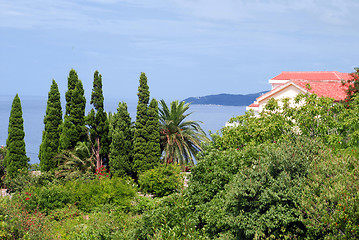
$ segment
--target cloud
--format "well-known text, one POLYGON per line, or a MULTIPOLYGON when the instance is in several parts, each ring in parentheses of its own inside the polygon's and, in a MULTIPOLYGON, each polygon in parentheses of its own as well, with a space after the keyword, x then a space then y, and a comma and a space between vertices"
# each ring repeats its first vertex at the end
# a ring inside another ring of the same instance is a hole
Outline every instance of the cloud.
POLYGON ((283 31, 292 30, 304 25, 310 29, 314 26, 323 25, 336 27, 355 28, 359 22, 357 15, 359 4, 356 0, 304 0, 300 1, 284 0, 177 0, 166 1, 156 0, 151 1, 145 0, 91 0, 87 1, 53 0, 49 1, 41 0, 16 0, 0 2, 0 28, 32 29, 36 28, 53 29, 73 29, 81 31, 94 31, 128 35, 132 34, 151 33, 163 35, 167 32, 190 33, 206 34, 211 32, 215 34, 224 30, 246 30, 251 28, 260 31, 283 31), (311 24, 307 24, 308 19, 312 20, 311 24))
POLYGON ((91 0, 87 1, 53 0, 49 1, 43 0, 14 0, 12 1, 0 1, 0 30, 5 29, 50 30, 69 30, 81 33, 111 36, 124 36, 130 39, 132 46, 140 48, 147 48, 170 51, 188 51, 194 50, 199 54, 221 53, 221 48, 230 47, 234 48, 242 46, 269 46, 275 44, 282 44, 291 46, 296 43, 313 41, 319 38, 327 39, 334 36, 351 37, 358 37, 357 27, 359 20, 356 13, 359 12, 359 4, 354 0, 304 0, 300 1, 282 0, 173 0, 166 1, 158 0, 91 0), (143 41, 143 39, 153 39, 150 41, 143 41))

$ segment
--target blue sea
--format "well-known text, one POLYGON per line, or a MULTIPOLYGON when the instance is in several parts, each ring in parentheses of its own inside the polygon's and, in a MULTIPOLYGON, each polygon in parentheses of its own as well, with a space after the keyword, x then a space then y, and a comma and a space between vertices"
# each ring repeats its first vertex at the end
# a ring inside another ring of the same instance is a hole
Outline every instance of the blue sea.
MULTIPOLYGON (((39 163, 38 154, 42 138, 42 132, 44 128, 43 120, 46 111, 47 97, 20 96, 22 106, 23 114, 27 155, 30 159, 30 163, 39 163)), ((245 106, 231 106, 209 105, 197 105, 191 104, 189 111, 193 113, 187 119, 201 121, 201 126, 207 134, 210 130, 213 133, 221 129, 231 117, 244 114, 245 110, 245 106)), ((6 145, 6 141, 8 133, 8 124, 11 108, 11 106, 14 96, 0 96, 0 145, 6 145)), ((108 112, 116 112, 119 101, 123 101, 127 103, 129 112, 133 121, 135 120, 136 114, 137 99, 127 100, 109 98, 105 100, 105 110, 108 112)), ((91 108, 88 104, 86 112, 89 112, 91 108)), ((62 97, 63 111, 65 103, 62 97)))

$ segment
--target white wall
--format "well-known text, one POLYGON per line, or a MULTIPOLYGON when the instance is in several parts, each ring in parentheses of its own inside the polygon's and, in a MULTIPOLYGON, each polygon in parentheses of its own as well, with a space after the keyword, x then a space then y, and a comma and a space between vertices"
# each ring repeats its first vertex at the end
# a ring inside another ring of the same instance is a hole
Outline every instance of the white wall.
POLYGON ((269 100, 269 99, 273 98, 277 100, 281 100, 285 98, 288 98, 293 99, 300 93, 305 93, 293 85, 289 85, 289 86, 268 97, 264 99, 259 101, 259 112, 261 112, 264 108, 264 107, 269 100))

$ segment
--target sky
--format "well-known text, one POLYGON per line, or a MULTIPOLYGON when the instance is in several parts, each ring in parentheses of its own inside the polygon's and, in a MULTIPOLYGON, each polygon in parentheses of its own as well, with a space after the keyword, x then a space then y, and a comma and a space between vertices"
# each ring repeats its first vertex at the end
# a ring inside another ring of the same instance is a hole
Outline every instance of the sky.
POLYGON ((154 0, 0 0, 0 95, 6 95, 47 96, 52 79, 56 80, 63 96, 67 88, 67 79, 70 69, 75 69, 83 83, 86 97, 90 97, 94 72, 98 70, 102 76, 104 96, 121 100, 136 99, 140 73, 145 71, 152 98, 170 100, 182 100, 188 97, 225 93, 236 94, 246 94, 269 90, 268 80, 285 71, 328 71, 353 72, 355 67, 359 67, 359 0, 353 0, 154 0))

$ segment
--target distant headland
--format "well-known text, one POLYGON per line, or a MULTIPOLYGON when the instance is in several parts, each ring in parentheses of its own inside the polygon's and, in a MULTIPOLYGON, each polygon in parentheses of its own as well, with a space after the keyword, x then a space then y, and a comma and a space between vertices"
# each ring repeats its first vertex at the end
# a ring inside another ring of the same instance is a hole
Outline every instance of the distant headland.
POLYGON ((190 97, 183 100, 183 101, 187 103, 198 104, 216 105, 235 106, 247 106, 254 102, 256 98, 265 93, 269 91, 263 91, 261 92, 249 94, 224 94, 210 95, 199 97, 190 97))

